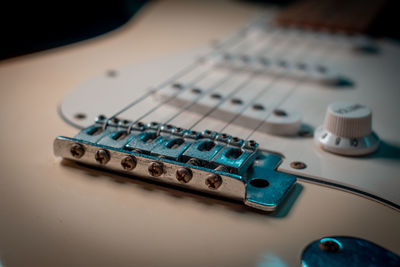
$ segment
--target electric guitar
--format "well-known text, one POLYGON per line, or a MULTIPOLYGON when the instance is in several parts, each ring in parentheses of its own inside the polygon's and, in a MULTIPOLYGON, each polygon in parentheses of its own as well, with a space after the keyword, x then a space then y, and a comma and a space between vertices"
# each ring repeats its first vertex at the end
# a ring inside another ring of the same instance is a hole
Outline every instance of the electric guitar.
POLYGON ((88 41, 2 62, 0 68, 3 130, 1 163, 2 175, 1 184, 0 261, 5 266, 171 266, 369 266, 397 266, 400 262, 400 199, 398 178, 400 151, 397 101, 399 97, 397 68, 400 51, 399 45, 390 39, 374 40, 362 34, 382 1, 371 1, 360 10, 356 24, 351 16, 357 8, 353 1, 343 5, 339 16, 317 1, 307 1, 284 9, 238 2, 159 1, 148 4, 134 21, 107 35, 88 41))

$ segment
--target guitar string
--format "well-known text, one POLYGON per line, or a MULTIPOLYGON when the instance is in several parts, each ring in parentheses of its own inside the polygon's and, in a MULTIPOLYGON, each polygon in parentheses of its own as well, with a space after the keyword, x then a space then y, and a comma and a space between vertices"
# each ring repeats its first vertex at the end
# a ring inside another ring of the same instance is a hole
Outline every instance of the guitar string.
MULTIPOLYGON (((275 107, 274 109, 273 109, 269 112, 267 114, 264 118, 250 133, 246 138, 245 141, 249 140, 249 139, 253 134, 257 132, 273 113, 273 110, 275 110, 279 108, 300 86, 301 85, 307 80, 308 76, 306 75, 301 78, 300 79, 285 96, 281 100, 275 107)), ((322 56, 326 55, 329 51, 331 58, 334 51, 330 50, 325 46, 325 48, 321 49, 320 53, 322 53, 313 61, 318 61, 321 59, 318 57, 324 57, 322 56), (324 53, 324 50, 328 50, 326 51, 324 53)))
MULTIPOLYGON (((205 78, 213 71, 212 67, 208 69, 203 73, 202 72, 201 78, 196 80, 189 83, 189 86, 186 86, 184 90, 181 90, 171 96, 160 103, 159 103, 144 114, 131 123, 132 124, 128 127, 128 131, 130 130, 132 126, 139 122, 141 120, 154 112, 165 104, 173 100, 179 95, 188 90, 194 87, 195 87, 196 83, 205 78)), ((219 80, 211 86, 210 87, 206 92, 207 93, 214 90, 216 88, 229 80, 233 76, 233 72, 231 75, 228 75, 219 80)))
MULTIPOLYGON (((115 117, 130 108, 161 89, 165 87, 174 80, 178 78, 177 77, 185 75, 197 66, 198 66, 198 62, 195 62, 188 70, 181 72, 176 75, 174 75, 172 79, 168 80, 168 81, 147 93, 130 104, 117 113, 113 115, 110 119, 115 117)), ((254 19, 245 29, 236 34, 233 38, 229 39, 222 44, 219 48, 211 52, 206 56, 218 54, 218 50, 222 50, 220 48, 225 47, 225 48, 234 45, 243 45, 242 41, 246 41, 245 37, 237 42, 233 41, 229 41, 233 39, 235 40, 243 36, 251 27, 257 23, 254 19)), ((155 107, 135 121, 137 122, 151 113, 159 107, 155 107)), ((170 99, 167 99, 167 101, 163 101, 160 106, 168 102, 177 96, 179 93, 173 95, 170 99)), ((133 123, 129 126, 129 130, 132 127, 133 123)), ((204 77, 206 75, 200 75, 204 77)), ((270 29, 269 27, 266 29, 270 29)))
MULTIPOLYGON (((258 93, 249 101, 247 103, 240 111, 221 128, 218 132, 222 132, 238 118, 251 106, 255 104, 258 99, 267 93, 272 89, 273 85, 281 80, 283 73, 280 74, 282 75, 277 75, 267 84, 265 88, 258 93)), ((268 73, 268 69, 264 71, 262 71, 257 75, 262 75, 268 73)), ((258 52, 260 53, 260 54, 266 51, 262 50, 258 52)), ((296 53, 302 52, 300 48, 296 53)), ((296 59, 291 61, 296 62, 296 59)), ((292 57, 296 55, 292 55, 291 57, 292 57)), ((304 49, 304 45, 303 43, 303 47, 304 49)))
MULTIPOLYGON (((164 124, 166 124, 170 122, 177 117, 187 110, 195 104, 202 98, 206 96, 211 91, 213 91, 217 89, 217 87, 213 87, 215 88, 211 88, 211 90, 208 90, 198 97, 196 98, 192 101, 184 106, 176 113, 165 121, 164 124)), ((235 75, 236 71, 232 71, 229 76, 229 78, 230 78, 235 75)), ((269 47, 274 45, 273 42, 268 42, 268 44, 266 46, 269 46, 269 47)), ((271 38, 268 38, 269 41, 271 41, 271 38)), ((249 82, 251 82, 250 79, 249 82)), ((276 33, 275 31, 274 34, 276 33)), ((265 45, 263 46, 264 47, 265 47, 265 45)))
POLYGON ((247 32, 251 27, 259 21, 261 16, 259 15, 249 23, 242 29, 240 30, 231 37, 226 39, 219 44, 209 52, 202 56, 197 60, 193 63, 185 67, 180 71, 171 76, 171 77, 154 88, 147 90, 144 94, 137 98, 133 101, 111 116, 105 123, 104 127, 107 127, 108 122, 127 110, 141 102, 150 96, 154 94, 160 90, 166 87, 177 79, 189 73, 198 67, 200 62, 201 64, 203 59, 212 58, 219 55, 219 51, 230 46, 236 45, 238 41, 239 43, 245 40, 245 38, 241 38, 248 33, 247 32))
MULTIPOLYGON (((198 123, 207 117, 214 111, 222 104, 230 98, 230 97, 235 94, 230 93, 228 97, 222 98, 219 103, 218 103, 209 111, 205 114, 197 121, 192 125, 189 128, 189 130, 193 129, 198 123)), ((179 115, 198 102, 198 100, 205 96, 206 95, 201 95, 203 96, 199 97, 192 102, 185 106, 177 113, 167 120, 165 123, 169 123, 171 121, 179 115)), ((268 45, 267 47, 263 47, 256 52, 255 55, 262 53, 263 53, 269 49, 268 45)), ((237 88, 241 88, 237 91, 241 91, 240 90, 246 87, 244 86, 240 86, 237 88)), ((281 31, 282 31, 282 28, 278 28, 278 30, 274 33, 281 31)), ((271 47, 274 48, 279 47, 276 45, 271 47)), ((297 30, 297 35, 298 37, 299 33, 297 30)), ((256 75, 251 76, 254 78, 255 76, 256 75)), ((251 82, 251 78, 250 80, 247 82, 251 82)), ((285 51, 284 49, 281 53, 285 51)), ((277 29, 275 26, 274 29, 277 29)), ((286 42, 288 41, 286 38, 286 42)), ((278 79, 279 81, 279 77, 277 77, 278 79)), ((271 82, 274 83, 274 81, 271 82)))
MULTIPOLYGON (((154 112, 165 104, 171 101, 177 97, 177 96, 194 87, 195 87, 196 83, 200 81, 201 79, 196 80, 198 81, 194 81, 188 84, 191 86, 186 86, 184 90, 180 90, 180 91, 174 94, 160 103, 159 103, 144 114, 131 123, 128 127, 128 131, 137 123, 141 120, 154 112)), ((234 73, 230 73, 230 74, 226 76, 210 87, 211 88, 205 92, 209 92, 213 90, 222 84, 226 82, 234 76, 234 73)), ((208 68, 205 72, 201 74, 202 79, 206 78, 208 73, 209 74, 214 70, 211 66, 211 68, 208 68)), ((246 48, 246 46, 243 47, 243 39, 240 43, 239 41, 239 46, 242 49, 246 48)), ((260 35, 262 36, 258 36, 258 38, 265 38, 265 35, 260 35)), ((246 39, 244 39, 244 41, 249 41, 246 39)), ((269 40, 272 38, 266 38, 269 40)), ((202 98, 200 96, 198 99, 202 98)), ((274 35, 277 33, 273 33, 274 35)))
MULTIPOLYGON (((274 84, 289 75, 289 72, 284 72, 283 74, 276 77, 269 83, 266 88, 250 100, 245 107, 228 122, 219 132, 221 132, 227 127, 245 111, 251 105, 252 105, 259 96, 267 92, 272 86, 274 84)), ((290 90, 288 94, 287 93, 280 102, 276 105, 275 109, 271 109, 272 111, 279 107, 284 101, 286 99, 290 96, 293 90, 300 84, 301 84, 301 80, 290 90)), ((226 100, 222 101, 218 104, 210 111, 206 114, 189 129, 191 129, 196 126, 199 122, 199 121, 204 119, 213 112, 216 108, 222 104, 226 100)), ((306 40, 305 45, 303 43, 303 47, 307 48, 307 44, 308 42, 306 40)), ((296 60, 291 60, 295 62, 297 61, 301 62, 301 58, 296 60)), ((297 52, 298 53, 302 51, 300 48, 297 52)), ((269 118, 267 117, 266 117, 262 122, 269 118)), ((302 57, 305 57, 305 54, 303 54, 302 57)), ((304 76, 306 80, 306 78, 308 76, 304 76)), ((256 127, 257 129, 260 127, 256 127)), ((294 57, 293 54, 292 57, 294 57)), ((308 51, 310 50, 309 48, 308 51)))
MULTIPOLYGON (((267 20, 265 17, 265 10, 251 20, 243 29, 239 31, 230 38, 229 38, 224 41, 218 46, 210 52, 201 58, 206 58, 211 56, 218 55, 218 51, 222 49, 236 44, 237 39, 239 39, 239 43, 246 38, 240 38, 244 35, 253 27, 257 27, 261 22, 264 27, 269 26, 263 30, 270 29, 270 24, 274 17, 272 16, 267 16, 267 20)), ((148 91, 144 94, 127 105, 119 111, 110 117, 105 123, 103 128, 106 128, 109 121, 110 121, 119 115, 157 92, 162 89, 166 87, 178 78, 183 76, 191 71, 196 68, 201 60, 199 60, 185 68, 160 85, 148 91)), ((131 124, 129 128, 131 128, 131 124)))
POLYGON ((240 91, 248 85, 253 79, 256 75, 257 74, 251 74, 250 77, 243 82, 238 85, 235 89, 219 101, 217 105, 216 105, 192 125, 187 129, 190 130, 194 128, 198 123, 202 121, 202 119, 208 116, 214 110, 219 106, 238 92, 240 91))
MULTIPOLYGON (((254 105, 259 98, 270 91, 272 89, 273 85, 279 82, 284 79, 288 76, 290 75, 289 70, 286 70, 286 71, 277 76, 273 79, 270 82, 266 87, 266 88, 257 94, 251 99, 247 103, 240 111, 219 130, 219 132, 222 132, 244 113, 249 107, 254 105)), ((307 48, 307 42, 305 42, 305 46, 303 42, 302 49, 297 50, 296 54, 301 53, 303 48, 307 48)), ((294 62, 300 62, 303 60, 300 58, 298 58, 290 61, 294 62)), ((299 55, 292 55, 291 58, 292 58, 299 55)), ((305 54, 302 54, 303 57, 305 57, 305 54)), ((267 69, 264 73, 269 71, 267 69)), ((309 49, 307 49, 306 53, 307 51, 308 53, 309 49)), ((303 75, 307 75, 305 74, 303 73, 303 75)))
MULTIPOLYGON (((182 90, 173 95, 169 98, 160 103, 149 111, 147 112, 139 118, 132 122, 128 127, 128 131, 137 123, 145 117, 149 115, 159 108, 163 105, 171 101, 177 97, 179 95, 193 87, 195 84, 192 83, 191 86, 187 86, 182 90)), ((232 45, 236 46, 235 45, 241 46, 243 42, 248 41, 246 36, 236 43, 232 45)), ((212 68, 208 68, 202 75, 202 79, 204 78, 211 72, 212 68)), ((134 105, 129 105, 129 107, 124 108, 124 109, 112 117, 114 117, 122 113, 132 107, 134 105)), ((135 104, 139 103, 140 101, 144 100, 145 96, 138 101, 135 101, 135 104)), ((215 51, 214 50, 215 54, 219 55, 222 54, 218 51, 215 51)), ((170 84, 166 83, 162 86, 164 86, 164 88, 170 84)), ((168 82, 173 85, 174 80, 168 82)), ((110 119, 106 121, 109 121, 113 118, 110 118, 110 119)), ((250 28, 247 28, 247 32, 248 30, 250 28)), ((155 92, 158 91, 157 89, 155 92)), ((147 94, 146 97, 148 96, 147 94)))
MULTIPOLYGON (((132 122, 132 125, 134 125, 163 106, 164 105, 173 100, 179 95, 184 92, 194 87, 195 87, 196 83, 202 80, 207 77, 207 76, 212 70, 213 69, 208 69, 207 71, 203 73, 198 77, 200 79, 196 79, 188 83, 188 86, 185 86, 185 89, 177 92, 172 95, 166 99, 156 105, 144 114, 132 122)), ((226 82, 230 77, 228 76, 229 77, 224 77, 213 84, 206 92, 208 92, 226 82)))
MULTIPOLYGON (((220 106, 225 102, 233 96, 229 95, 222 99, 215 105, 206 113, 199 119, 188 128, 192 129, 197 125, 203 120, 205 119, 220 106)), ((283 78, 282 74, 274 77, 263 90, 264 93, 269 90, 272 86, 274 84, 278 81, 279 81, 283 78)), ((290 42, 293 37, 295 38, 295 39, 299 37, 299 33, 298 32, 295 36, 291 36, 291 38, 286 39, 286 44, 288 45, 292 44, 290 42)), ((285 47, 284 49, 280 49, 278 55, 272 56, 273 57, 278 58, 286 51, 285 47)), ((259 73, 253 76, 254 77, 259 75, 259 74, 259 73)), ((236 92, 234 93, 236 93, 240 91, 240 90, 236 92)), ((240 88, 243 89, 244 87, 240 88)), ((271 57, 271 55, 268 56, 271 57)))

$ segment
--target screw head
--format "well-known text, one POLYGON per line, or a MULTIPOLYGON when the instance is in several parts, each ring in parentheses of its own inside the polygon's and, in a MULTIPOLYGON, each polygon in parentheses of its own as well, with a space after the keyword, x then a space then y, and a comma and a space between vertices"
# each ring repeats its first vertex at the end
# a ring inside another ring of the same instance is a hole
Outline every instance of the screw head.
POLYGON ((209 174, 205 182, 209 189, 213 189, 214 190, 218 189, 221 185, 222 183, 222 179, 219 175, 215 174, 209 174))
POLYGON ((136 158, 132 156, 125 156, 121 161, 121 165, 124 170, 127 171, 133 170, 136 167, 137 163, 136 158))
POLYGON ((187 168, 179 168, 176 172, 176 177, 179 182, 183 183, 187 183, 191 180, 193 175, 191 170, 187 168))
POLYGON ((292 168, 297 169, 305 169, 307 167, 305 163, 298 161, 293 161, 295 162, 291 162, 290 165, 292 168))
POLYGON ((156 177, 161 176, 164 170, 163 164, 159 162, 153 162, 149 164, 148 170, 150 175, 156 177))
POLYGON ((98 150, 95 154, 95 160, 99 163, 103 165, 105 165, 110 159, 110 155, 108 151, 103 149, 98 150))
POLYGON ((73 157, 78 159, 82 157, 84 155, 85 151, 82 145, 76 143, 72 145, 70 149, 70 152, 73 157))
POLYGON ((338 252, 340 249, 340 247, 338 243, 332 240, 327 240, 319 243, 319 247, 322 251, 327 252, 338 252))
POLYGON ((254 147, 258 144, 253 140, 249 140, 248 143, 248 144, 250 147, 254 147))
POLYGON ((195 158, 191 158, 187 163, 195 166, 202 166, 202 165, 201 161, 195 158))

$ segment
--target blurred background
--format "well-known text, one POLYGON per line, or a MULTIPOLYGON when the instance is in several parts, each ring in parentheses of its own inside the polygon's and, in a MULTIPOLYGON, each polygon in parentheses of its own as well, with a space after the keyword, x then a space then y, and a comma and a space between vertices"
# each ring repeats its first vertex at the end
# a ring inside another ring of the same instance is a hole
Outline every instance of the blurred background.
MULTIPOLYGON (((113 1, 56 1, 52 2, 38 1, 14 1, 10 3, 2 4, 0 20, 2 30, 2 37, 0 55, 0 60, 31 53, 72 43, 95 37, 117 28, 124 24, 131 19, 150 1, 146 0, 117 0, 113 1)), ((400 39, 400 32, 397 27, 400 23, 398 13, 400 6, 400 1, 384 1, 384 8, 380 11, 378 16, 373 22, 368 33, 374 36, 382 36, 396 39, 400 39)), ((289 5, 296 1, 284 0, 275 0, 271 1, 261 0, 240 0, 242 1, 273 4, 280 5, 289 5)), ((360 8, 369 1, 359 1, 360 8)))

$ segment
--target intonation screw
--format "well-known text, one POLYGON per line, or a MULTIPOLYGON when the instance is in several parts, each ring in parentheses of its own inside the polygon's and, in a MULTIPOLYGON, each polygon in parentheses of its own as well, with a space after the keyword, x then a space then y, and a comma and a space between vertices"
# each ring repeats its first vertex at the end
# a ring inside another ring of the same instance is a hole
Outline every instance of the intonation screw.
POLYGON ((159 162, 153 162, 149 165, 148 170, 150 175, 156 177, 161 176, 163 172, 163 164, 159 162))
POLYGON ((334 241, 330 240, 328 240, 319 243, 319 246, 322 251, 329 252, 335 252, 339 251, 340 247, 338 243, 334 241))
POLYGON ((79 159, 80 158, 84 155, 85 151, 82 145, 76 143, 72 145, 70 151, 71 155, 75 158, 79 159))
POLYGON ((179 182, 183 183, 187 183, 191 180, 193 175, 191 170, 187 168, 179 168, 176 172, 176 177, 179 182))
POLYGON ((213 189, 213 190, 217 189, 221 186, 222 182, 222 178, 219 175, 215 174, 209 174, 205 182, 209 189, 213 189))
POLYGON ((95 154, 95 160, 99 163, 103 165, 104 165, 110 160, 110 156, 108 151, 103 149, 98 150, 95 154))
POLYGON ((128 171, 132 170, 136 167, 137 163, 136 158, 132 156, 125 156, 121 161, 121 165, 124 170, 128 171))

